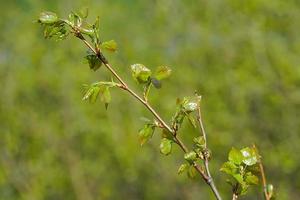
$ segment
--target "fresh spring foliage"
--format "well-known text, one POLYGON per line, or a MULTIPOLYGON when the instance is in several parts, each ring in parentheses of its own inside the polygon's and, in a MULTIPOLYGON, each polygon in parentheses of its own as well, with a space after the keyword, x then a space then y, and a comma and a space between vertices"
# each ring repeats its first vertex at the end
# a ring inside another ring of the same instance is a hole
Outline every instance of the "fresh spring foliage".
MULTIPOLYGON (((119 88, 126 91, 142 103, 154 116, 153 121, 147 119, 143 128, 139 130, 138 136, 141 147, 152 138, 156 129, 160 129, 161 133, 160 152, 164 155, 170 155, 174 144, 179 146, 183 150, 184 154, 183 158, 184 162, 178 169, 178 174, 186 172, 188 177, 194 178, 198 172, 210 187, 217 199, 221 199, 220 195, 216 187, 210 174, 208 164, 211 158, 211 152, 207 145, 206 135, 201 117, 200 107, 201 97, 196 94, 190 97, 185 97, 181 99, 177 99, 177 106, 169 126, 151 106, 148 101, 151 85, 158 89, 162 86, 161 81, 169 77, 172 71, 168 66, 159 66, 153 71, 142 64, 134 64, 130 66, 133 79, 143 88, 143 96, 141 97, 131 90, 108 63, 102 52, 104 50, 114 53, 117 49, 117 43, 113 40, 103 42, 99 36, 99 17, 91 24, 87 22, 88 10, 85 8, 77 12, 71 12, 66 20, 59 18, 56 13, 50 12, 42 12, 39 17, 38 21, 44 29, 44 37, 47 39, 53 39, 57 41, 65 39, 71 34, 83 41, 88 47, 86 58, 90 69, 96 71, 103 65, 112 73, 112 77, 110 81, 101 81, 88 85, 84 85, 86 91, 82 100, 88 100, 92 103, 96 102, 99 96, 101 100, 107 108, 111 100, 110 88, 119 88), (200 128, 200 135, 193 138, 193 145, 191 149, 187 148, 177 135, 185 119, 196 129, 200 128), (89 38, 90 42, 85 38, 89 38), (116 83, 113 79, 117 79, 116 83)), ((233 194, 235 198, 246 193, 250 185, 258 185, 260 174, 264 180, 265 178, 261 168, 261 159, 255 147, 246 147, 240 150, 232 148, 228 156, 228 161, 223 164, 220 170, 232 177, 227 181, 232 187, 233 194)), ((274 197, 272 185, 267 185, 265 191, 265 198, 270 199, 274 197)))

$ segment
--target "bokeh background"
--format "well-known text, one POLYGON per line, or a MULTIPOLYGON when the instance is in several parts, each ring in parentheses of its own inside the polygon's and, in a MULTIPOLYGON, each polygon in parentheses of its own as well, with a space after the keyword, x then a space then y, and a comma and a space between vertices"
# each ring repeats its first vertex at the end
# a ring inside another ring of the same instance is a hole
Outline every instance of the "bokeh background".
MULTIPOLYGON (((151 200, 156 199, 213 199, 212 193, 199 177, 190 181, 185 175, 177 176, 177 169, 183 160, 181 152, 175 147, 172 156, 162 156, 159 152, 159 133, 155 135, 150 143, 141 148, 137 138, 138 129, 144 125, 139 117, 152 117, 139 103, 125 93, 116 90, 112 92, 112 101, 107 112, 102 103, 90 104, 82 101, 83 84, 106 79, 110 77, 104 68, 96 72, 91 71, 83 60, 86 49, 83 44, 73 38, 60 42, 44 40, 40 26, 33 22, 42 10, 50 10, 65 16, 73 9, 88 5, 92 21, 98 14, 101 19, 101 35, 104 40, 115 39, 119 45, 118 54, 107 54, 110 61, 125 80, 137 90, 141 90, 131 78, 129 64, 142 63, 152 68, 161 65, 172 66, 173 74, 160 90, 152 90, 150 100, 166 120, 170 120, 175 108, 176 97, 191 96, 196 89, 203 97, 202 108, 210 147, 213 153, 211 164, 212 174, 225 199, 231 199, 230 186, 225 183, 226 175, 218 171, 232 146, 240 148, 256 143, 262 153, 268 179, 275 186, 279 200, 299 198, 300 194, 300 129, 299 117, 300 107, 300 5, 299 0, 253 0, 249 1, 229 0, 148 0, 97 0, 92 1, 62 0, 41 1, 37 0, 1 0, 0 25, 0 83, 1 87, 0 110, 0 199, 48 200, 139 199, 151 200)), ((180 136, 188 143, 198 133, 186 122, 180 136)), ((250 190, 248 195, 240 199, 262 199, 261 189, 257 187, 250 190)))

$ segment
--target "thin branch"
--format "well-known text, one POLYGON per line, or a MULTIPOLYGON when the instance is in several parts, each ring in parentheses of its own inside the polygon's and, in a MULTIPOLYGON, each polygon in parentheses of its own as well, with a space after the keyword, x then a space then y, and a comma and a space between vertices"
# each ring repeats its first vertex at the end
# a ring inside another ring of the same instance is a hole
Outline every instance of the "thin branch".
POLYGON ((271 198, 267 190, 267 182, 265 174, 263 165, 261 157, 258 150, 254 144, 253 143, 253 148, 254 148, 258 158, 258 163, 260 171, 262 181, 264 196, 265 200, 270 200, 271 198))
MULTIPOLYGON (((183 152, 187 153, 189 151, 187 147, 185 145, 178 137, 175 130, 172 129, 160 116, 152 107, 149 103, 137 94, 131 89, 128 86, 122 78, 117 74, 113 68, 108 62, 100 51, 99 52, 95 50, 83 36, 79 33, 79 34, 75 36, 82 40, 87 47, 102 61, 106 67, 113 75, 122 85, 123 86, 119 88, 121 88, 129 93, 146 107, 154 116, 158 121, 173 137, 175 141, 183 151, 183 152)), ((217 200, 222 200, 214 184, 210 175, 210 173, 206 174, 202 167, 197 164, 194 161, 193 166, 196 170, 210 187, 214 194, 217 200)))
POLYGON ((199 104, 197 111, 198 109, 198 113, 197 120, 201 130, 204 141, 204 164, 205 168, 208 178, 208 183, 211 187, 217 199, 221 199, 221 197, 217 189, 210 172, 209 167, 209 158, 207 154, 208 149, 207 148, 207 142, 206 131, 205 131, 202 118, 200 105, 199 104))

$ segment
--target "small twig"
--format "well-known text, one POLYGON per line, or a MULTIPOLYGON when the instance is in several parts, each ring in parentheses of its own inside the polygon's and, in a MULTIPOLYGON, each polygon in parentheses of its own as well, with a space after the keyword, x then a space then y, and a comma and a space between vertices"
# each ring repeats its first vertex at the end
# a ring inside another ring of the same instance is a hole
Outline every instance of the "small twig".
POLYGON ((253 144, 253 148, 254 148, 257 155, 259 168, 261 176, 262 182, 263 187, 264 195, 265 200, 270 200, 271 198, 267 190, 267 182, 265 174, 263 165, 262 161, 261 156, 259 153, 258 149, 256 148, 255 144, 253 144))
POLYGON ((199 104, 197 111, 198 109, 198 113, 197 120, 200 127, 200 130, 202 134, 204 141, 204 164, 207 176, 208 176, 208 182, 207 182, 211 187, 217 199, 221 199, 221 197, 215 185, 209 169, 209 158, 206 152, 207 150, 208 152, 207 146, 207 142, 206 131, 205 131, 202 119, 201 110, 200 106, 199 104))

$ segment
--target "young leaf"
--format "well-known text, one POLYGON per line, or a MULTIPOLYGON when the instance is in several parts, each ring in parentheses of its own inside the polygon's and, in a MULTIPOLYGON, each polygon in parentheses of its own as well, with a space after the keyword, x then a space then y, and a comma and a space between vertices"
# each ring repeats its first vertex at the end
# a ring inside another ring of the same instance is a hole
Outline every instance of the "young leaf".
POLYGON ((139 132, 138 134, 140 143, 141 147, 142 146, 150 139, 152 138, 155 128, 156 127, 151 124, 146 124, 139 132))
POLYGON ((243 156, 243 163, 247 165, 248 166, 249 166, 253 165, 257 163, 257 156, 254 149, 247 147, 242 149, 241 148, 241 152, 243 156))
POLYGON ((191 165, 190 165, 188 170, 187 173, 188 177, 192 179, 197 175, 197 172, 195 168, 191 165))
POLYGON ((114 40, 110 40, 110 41, 103 42, 101 45, 101 48, 105 49, 109 51, 114 52, 117 50, 117 44, 114 40))
POLYGON ((203 136, 198 136, 200 137, 195 137, 193 140, 197 147, 201 148, 202 149, 203 149, 205 145, 205 141, 203 136))
POLYGON ((85 57, 87 59, 90 69, 94 70, 95 71, 101 67, 102 63, 98 58, 96 55, 92 54, 88 55, 85 57))
POLYGON ((223 163, 222 167, 220 168, 220 172, 221 171, 229 175, 233 175, 237 173, 238 173, 238 167, 233 163, 229 161, 226 161, 228 162, 223 163))
POLYGON ((186 164, 181 164, 179 168, 178 169, 178 174, 182 174, 185 170, 188 170, 186 169, 190 166, 189 165, 185 163, 186 164))
POLYGON ((196 152, 192 151, 189 152, 184 154, 184 159, 189 162, 191 163, 192 162, 196 161, 197 157, 197 156, 196 152))
POLYGON ((172 149, 172 141, 166 138, 162 138, 160 145, 160 152, 165 155, 169 155, 171 153, 172 149))
POLYGON ((133 64, 132 66, 131 64, 131 69, 133 78, 139 83, 141 84, 146 83, 147 83, 152 73, 151 70, 144 66, 145 65, 139 64, 133 64))
POLYGON ((92 103, 95 103, 100 92, 100 88, 97 86, 91 86, 84 95, 83 100, 88 100, 92 103))
POLYGON ((56 13, 51 12, 48 11, 40 13, 39 20, 37 21, 43 24, 52 24, 58 21, 59 20, 57 15, 56 14, 56 13))
POLYGON ((107 86, 105 86, 103 90, 101 92, 101 101, 105 103, 105 108, 107 109, 109 102, 110 104, 111 99, 110 90, 109 92, 109 87, 107 86))
POLYGON ((155 73, 154 72, 154 76, 157 80, 161 80, 167 78, 171 75, 172 70, 169 67, 165 66, 159 66, 158 68, 157 66, 155 73))
POLYGON ((44 36, 46 39, 50 39, 52 38, 56 40, 57 41, 65 39, 68 35, 68 32, 63 21, 59 21, 52 24, 45 24, 44 32, 44 36))
POLYGON ((242 163, 243 159, 244 158, 242 152, 237 149, 233 147, 232 147, 231 151, 230 151, 228 156, 228 160, 234 163, 235 164, 240 165, 242 163))
POLYGON ((250 172, 247 172, 245 176, 245 182, 250 185, 258 185, 259 181, 258 177, 254 175, 250 172))

